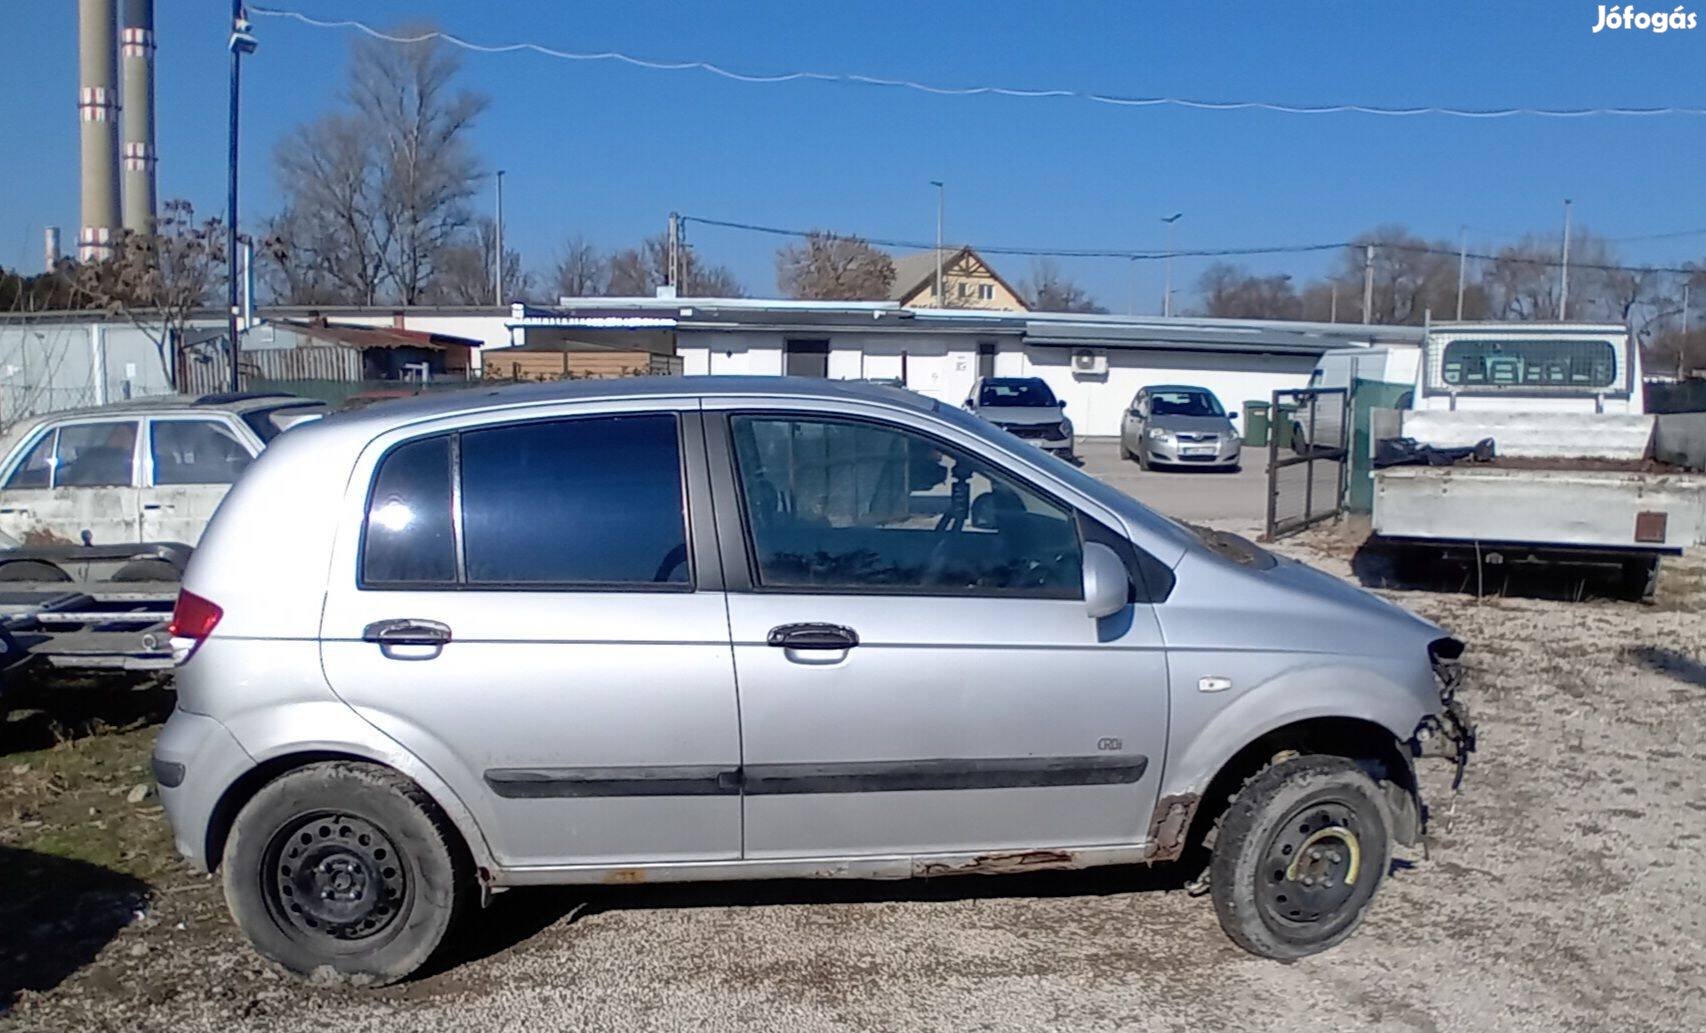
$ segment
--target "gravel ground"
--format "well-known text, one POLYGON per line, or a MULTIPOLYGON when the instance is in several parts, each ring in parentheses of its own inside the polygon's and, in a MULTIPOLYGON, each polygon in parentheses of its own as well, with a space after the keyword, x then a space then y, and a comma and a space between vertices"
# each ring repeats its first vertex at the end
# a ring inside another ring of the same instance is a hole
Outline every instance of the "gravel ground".
MULTIPOLYGON (((1436 817, 1428 859, 1413 851, 1386 884, 1361 932, 1335 951, 1291 965, 1260 961, 1237 950, 1219 931, 1208 903, 1178 888, 1191 871, 1134 869, 908 883, 785 883, 507 893, 477 919, 442 970, 403 986, 375 991, 295 985, 262 966, 227 921, 213 883, 169 866, 137 883, 98 883, 69 892, 55 937, 96 937, 52 987, 24 993, 0 1029, 512 1029, 1181 1028, 1449 1030, 1453 1029, 1706 1029, 1706 625, 1706 559, 1695 557, 1668 567, 1656 606, 1397 592, 1391 596, 1468 640, 1473 681, 1466 695, 1481 724, 1482 744, 1463 794, 1453 797, 1441 769, 1423 772, 1436 817)), ((1340 527, 1288 540, 1281 549, 1346 577, 1356 537, 1340 527)), ((0 845, 28 846, 30 837, 4 827, 0 845)), ((0 923, 0 962, 17 929, 0 923)), ((128 732, 145 751, 149 729, 128 732)))

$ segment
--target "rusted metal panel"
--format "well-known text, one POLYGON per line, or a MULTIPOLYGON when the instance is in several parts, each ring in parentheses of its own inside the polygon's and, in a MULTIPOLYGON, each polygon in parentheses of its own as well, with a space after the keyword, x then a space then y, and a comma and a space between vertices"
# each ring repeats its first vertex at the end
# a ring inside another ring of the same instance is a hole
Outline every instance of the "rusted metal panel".
POLYGON ((1036 870, 1069 869, 1086 866, 1072 850, 1029 850, 1010 852, 995 852, 948 860, 921 860, 914 865, 914 874, 921 877, 969 874, 1002 874, 1036 870))
POLYGON ((1200 795, 1187 793, 1164 797, 1158 801, 1149 832, 1149 847, 1146 859, 1152 861, 1164 861, 1178 859, 1187 844, 1190 825, 1200 801, 1200 795))

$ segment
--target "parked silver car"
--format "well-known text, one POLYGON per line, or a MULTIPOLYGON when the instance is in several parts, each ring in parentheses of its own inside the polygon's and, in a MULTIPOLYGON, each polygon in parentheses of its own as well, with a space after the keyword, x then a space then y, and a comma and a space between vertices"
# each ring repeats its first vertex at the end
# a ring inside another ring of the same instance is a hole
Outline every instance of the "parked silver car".
POLYGON ((1465 758, 1473 736, 1454 694, 1461 644, 1434 625, 1331 577, 1236 538, 1186 527, 971 416, 902 390, 812 380, 673 378, 528 385, 395 402, 294 430, 265 452, 225 501, 191 562, 174 618, 178 704, 155 746, 154 773, 181 852, 220 871, 231 912, 262 954, 299 973, 329 968, 382 983, 423 965, 464 908, 494 891, 541 884, 808 877, 889 878, 1169 861, 1204 863, 1221 923, 1236 942, 1266 957, 1296 958, 1340 942, 1358 924, 1389 864, 1391 841, 1414 842, 1423 828, 1412 758, 1465 758))
POLYGON ((1154 385, 1138 390, 1122 419, 1120 449, 1121 459, 1135 459, 1145 471, 1158 464, 1207 467, 1231 470, 1240 468, 1241 440, 1233 422, 1237 414, 1229 413, 1211 391, 1201 387, 1178 385, 1154 385))
POLYGON ((243 393, 200 396, 163 396, 53 413, 20 423, 0 441, 0 534, 27 545, 91 543, 98 546, 150 542, 174 542, 193 546, 229 487, 262 449, 287 426, 326 413, 325 403, 286 394, 243 393))
POLYGON ((1039 447, 1068 459, 1074 458, 1074 427, 1064 413, 1065 402, 1057 398, 1044 380, 1036 377, 981 377, 975 381, 963 407, 1002 429, 1039 447))

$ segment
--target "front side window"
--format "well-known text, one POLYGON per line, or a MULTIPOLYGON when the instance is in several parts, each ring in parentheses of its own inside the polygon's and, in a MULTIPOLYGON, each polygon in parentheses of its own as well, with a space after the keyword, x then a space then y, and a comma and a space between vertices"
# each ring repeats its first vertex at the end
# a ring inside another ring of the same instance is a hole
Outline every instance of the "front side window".
POLYGON ((689 579, 678 430, 674 416, 660 414, 588 418, 518 424, 461 433, 462 497, 467 580, 470 585, 572 584, 593 585, 686 585, 689 579))
POLYGON ((1011 479, 982 461, 921 435, 884 425, 814 418, 741 415, 731 421, 757 582, 766 588, 961 595, 1007 595, 1042 598, 1082 597, 1081 549, 1074 512, 1011 479))
POLYGON ((153 468, 153 483, 157 485, 232 484, 253 458, 231 428, 219 421, 205 420, 153 421, 150 430, 150 444, 153 468))
POLYGON ((1455 340, 1447 343, 1441 356, 1440 378, 1447 386, 1467 388, 1603 389, 1617 383, 1616 348, 1607 340, 1455 340))
POLYGON ((135 421, 123 421, 67 425, 60 429, 57 438, 53 483, 55 487, 109 487, 130 486, 136 483, 134 475, 137 426, 135 421))
POLYGON ((44 432, 15 468, 5 484, 6 489, 46 488, 51 486, 54 458, 56 431, 51 429, 44 432))

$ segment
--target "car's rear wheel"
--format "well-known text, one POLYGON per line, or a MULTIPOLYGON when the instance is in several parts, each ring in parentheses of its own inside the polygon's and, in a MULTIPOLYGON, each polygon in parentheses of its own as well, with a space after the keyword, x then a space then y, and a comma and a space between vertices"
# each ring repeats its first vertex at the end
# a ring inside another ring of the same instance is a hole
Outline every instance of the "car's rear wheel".
POLYGON ((1218 918, 1229 938, 1254 954, 1278 960, 1293 960, 1326 950, 1348 938, 1361 922, 1387 869, 1391 849, 1388 823, 1377 785, 1353 762, 1342 758, 1313 755, 1292 758, 1271 766, 1244 786, 1226 812, 1215 843, 1211 865, 1211 885, 1218 918))
POLYGON ((261 954, 298 975, 380 985, 407 977, 431 959, 463 909, 469 881, 468 866, 453 828, 425 793, 399 773, 374 765, 334 760, 293 770, 261 788, 236 816, 223 856, 223 885, 232 916, 261 954))

